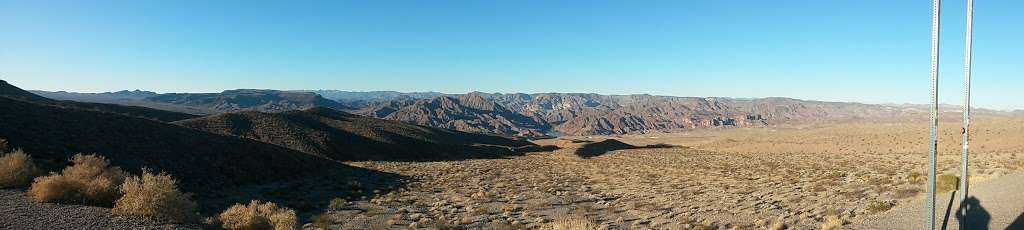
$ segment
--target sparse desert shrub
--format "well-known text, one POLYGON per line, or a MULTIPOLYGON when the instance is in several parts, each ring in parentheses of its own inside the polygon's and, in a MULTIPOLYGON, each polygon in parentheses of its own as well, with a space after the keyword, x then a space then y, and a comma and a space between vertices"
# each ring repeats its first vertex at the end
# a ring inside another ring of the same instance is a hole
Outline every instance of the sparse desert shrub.
POLYGON ((914 196, 921 192, 922 191, 918 188, 908 188, 904 189, 899 189, 895 191, 894 197, 898 199, 900 199, 909 198, 914 196))
POLYGON ((314 228, 319 229, 330 229, 331 224, 333 224, 333 222, 331 218, 328 214, 319 214, 311 217, 310 220, 311 221, 314 228))
POLYGON ((927 179, 927 178, 923 173, 917 172, 910 172, 908 176, 908 181, 914 184, 924 183, 927 179))
POLYGON ((884 201, 872 200, 874 201, 870 201, 866 207, 866 210, 870 213, 874 214, 875 213, 883 212, 888 210, 895 206, 895 202, 884 201))
POLYGON ((590 230, 597 229, 598 225, 591 219, 581 215, 570 215, 557 218, 553 221, 541 227, 541 229, 546 230, 590 230))
POLYGON ((111 167, 108 160, 101 156, 77 154, 71 159, 72 165, 66 168, 59 174, 53 174, 35 179, 28 193, 34 199, 39 202, 53 202, 76 203, 105 206, 109 206, 122 195, 118 188, 124 182, 125 174, 119 167, 111 167))
MULTIPOLYGON (((30 155, 19 149, 13 152, 4 154, 0 157, 0 188, 22 187, 30 184, 33 178, 39 175, 41 171, 35 164, 30 155)), ((4 150, 0 147, 0 151, 4 150)))
POLYGON ((771 230, 784 230, 788 228, 784 221, 780 220, 778 221, 777 221, 770 227, 768 228, 771 230))
POLYGON ((128 177, 120 188, 124 195, 116 202, 112 212, 116 215, 141 217, 179 222, 192 222, 196 220, 197 216, 195 211, 197 206, 190 198, 188 194, 184 194, 178 190, 177 183, 171 176, 165 173, 154 174, 145 169, 141 177, 128 177))
POLYGON ((345 207, 347 202, 345 199, 341 198, 333 198, 330 202, 328 207, 330 211, 331 210, 341 210, 345 207))
POLYGON ((254 199, 249 205, 236 204, 223 212, 218 216, 219 221, 224 229, 241 230, 261 230, 265 229, 282 230, 294 230, 297 226, 297 219, 295 211, 287 208, 279 207, 275 204, 270 202, 262 202, 254 199))
POLYGON ((845 222, 838 217, 839 216, 833 215, 829 215, 824 218, 824 221, 821 226, 821 230, 830 230, 839 229, 844 223, 845 222))
POLYGON ((947 174, 941 174, 936 179, 936 192, 940 193, 952 191, 958 189, 959 181, 959 177, 955 175, 947 174))

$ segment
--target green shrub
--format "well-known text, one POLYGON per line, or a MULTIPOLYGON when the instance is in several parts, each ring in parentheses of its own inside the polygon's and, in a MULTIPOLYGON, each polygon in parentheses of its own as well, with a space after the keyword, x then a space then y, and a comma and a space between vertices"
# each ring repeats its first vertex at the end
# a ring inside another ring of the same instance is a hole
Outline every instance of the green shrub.
POLYGON ((197 220, 196 209, 197 205, 190 199, 188 194, 184 194, 178 190, 176 181, 170 176, 165 173, 154 174, 145 169, 141 178, 135 176, 127 178, 121 187, 123 195, 116 203, 112 211, 115 215, 130 216, 164 220, 183 223, 188 222, 193 222, 197 220))
POLYGON ((36 165, 32 159, 31 156, 19 149, 11 153, 7 153, 0 156, 0 188, 6 188, 21 187, 29 185, 36 176, 40 175, 41 171, 36 165))
POLYGON ((59 174, 53 174, 35 179, 28 193, 33 199, 39 202, 48 202, 71 203, 105 206, 111 206, 121 195, 118 187, 124 182, 125 174, 119 167, 113 167, 109 165, 109 161, 102 156, 77 154, 71 160, 73 164, 65 169, 59 174))

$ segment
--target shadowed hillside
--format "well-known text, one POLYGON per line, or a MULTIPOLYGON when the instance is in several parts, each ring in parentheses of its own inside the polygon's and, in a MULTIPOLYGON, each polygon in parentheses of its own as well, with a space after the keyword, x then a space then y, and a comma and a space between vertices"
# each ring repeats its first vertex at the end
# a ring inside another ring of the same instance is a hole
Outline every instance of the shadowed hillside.
POLYGON ((110 104, 91 103, 71 101, 55 100, 47 98, 25 91, 0 79, 0 97, 5 97, 11 99, 30 102, 39 103, 66 108, 72 108, 88 110, 98 112, 113 113, 167 122, 187 119, 196 117, 198 116, 187 114, 160 110, 143 107, 114 105, 110 104))
POLYGON ((651 148, 678 148, 676 146, 665 144, 656 144, 644 146, 638 146, 632 145, 613 139, 609 139, 603 141, 587 143, 584 144, 574 151, 575 155, 585 158, 597 157, 616 150, 638 149, 651 148))
POLYGON ((537 147, 530 142, 514 140, 501 137, 413 125, 399 122, 354 115, 326 108, 314 108, 305 110, 276 113, 267 113, 251 111, 218 115, 174 122, 179 125, 213 133, 245 137, 312 154, 339 160, 398 160, 413 161, 436 160, 453 160, 475 158, 493 158, 513 154, 516 150, 537 147))
MULTIPOLYGON (((243 202, 256 198, 284 203, 301 210, 314 210, 316 205, 325 205, 330 197, 343 196, 351 191, 345 184, 358 181, 361 185, 391 187, 391 183, 399 180, 398 176, 351 167, 337 162, 296 151, 246 139, 209 133, 147 119, 66 106, 60 104, 52 105, 45 101, 25 101, 0 96, 0 131, 0 137, 8 140, 10 144, 29 152, 45 170, 56 171, 63 167, 71 155, 78 153, 99 153, 109 158, 113 164, 137 173, 144 167, 169 173, 180 180, 185 191, 194 193, 205 210, 219 210, 235 202, 243 202), (315 188, 316 193, 307 192, 315 188)), ((366 194, 347 194, 356 197, 366 194)))

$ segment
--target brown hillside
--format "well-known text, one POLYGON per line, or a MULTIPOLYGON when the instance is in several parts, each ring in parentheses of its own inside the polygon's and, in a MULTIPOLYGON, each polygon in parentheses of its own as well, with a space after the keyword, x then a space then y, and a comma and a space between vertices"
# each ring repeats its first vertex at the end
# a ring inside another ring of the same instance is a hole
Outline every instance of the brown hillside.
POLYGON ((205 210, 219 210, 235 202, 244 202, 255 198, 296 205, 292 206, 301 210, 314 210, 313 204, 326 204, 327 199, 345 191, 350 178, 361 178, 363 186, 396 181, 397 177, 356 168, 307 154, 251 140, 203 132, 171 124, 112 113, 25 101, 0 96, 0 131, 0 137, 8 140, 10 145, 25 149, 47 170, 59 170, 71 155, 78 153, 99 153, 110 159, 113 164, 137 173, 144 167, 169 173, 180 180, 185 191, 194 193, 205 210), (302 193, 288 194, 280 191, 301 191, 311 186, 318 187, 318 193, 302 193))
POLYGON ((402 160, 409 161, 465 159, 470 158, 493 158, 514 153, 518 149, 533 147, 532 143, 493 136, 420 126, 350 114, 326 108, 315 108, 306 110, 278 113, 267 113, 251 111, 235 113, 229 113, 181 121, 174 123, 182 126, 219 134, 240 136, 296 150, 337 160, 402 160))

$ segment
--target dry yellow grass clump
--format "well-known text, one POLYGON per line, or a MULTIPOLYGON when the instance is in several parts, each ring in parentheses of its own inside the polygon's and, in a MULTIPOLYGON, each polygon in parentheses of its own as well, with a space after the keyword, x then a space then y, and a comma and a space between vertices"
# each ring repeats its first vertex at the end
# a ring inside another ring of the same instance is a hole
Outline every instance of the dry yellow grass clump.
POLYGON ((277 206, 276 204, 269 202, 264 202, 253 200, 249 205, 236 204, 220 214, 217 219, 218 223, 214 223, 220 225, 225 229, 242 229, 246 230, 259 229, 290 230, 296 229, 297 225, 297 218, 294 210, 277 206))
POLYGON ((952 191, 958 189, 959 185, 959 177, 955 175, 947 174, 941 174, 936 179, 936 191, 940 193, 952 191))
POLYGON ((76 203, 109 206, 121 196, 118 188, 123 182, 126 174, 118 167, 111 167, 107 158, 94 154, 90 155, 76 154, 71 160, 73 165, 63 169, 62 173, 36 178, 32 184, 28 194, 38 202, 57 202, 76 203))
POLYGON ((833 215, 829 215, 824 218, 824 222, 821 226, 821 230, 830 230, 839 229, 844 223, 845 222, 838 217, 839 216, 833 215))
POLYGON ((591 219, 584 216, 576 215, 569 216, 564 216, 556 219, 552 222, 545 225, 540 228, 546 230, 590 230, 597 229, 598 225, 591 219))
POLYGON ((0 157, 0 188, 22 187, 30 184, 33 178, 39 175, 41 171, 34 163, 30 155, 19 149, 13 152, 4 154, 0 157))
POLYGON ((177 182, 170 176, 165 173, 154 174, 147 170, 144 170, 142 177, 135 176, 127 178, 121 188, 123 195, 116 203, 112 211, 115 215, 130 216, 158 219, 179 222, 191 222, 197 219, 195 211, 197 204, 190 200, 189 195, 180 192, 177 186, 177 182))

